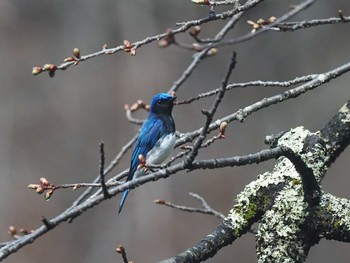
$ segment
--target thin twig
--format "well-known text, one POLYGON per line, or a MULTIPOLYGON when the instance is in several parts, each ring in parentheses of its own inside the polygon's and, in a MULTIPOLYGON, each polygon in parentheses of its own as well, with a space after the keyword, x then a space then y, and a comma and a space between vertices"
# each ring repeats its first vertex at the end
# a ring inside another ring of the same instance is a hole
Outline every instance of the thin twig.
MULTIPOLYGON (((340 76, 345 73, 350 71, 350 62, 349 62, 327 72, 318 75, 310 81, 304 84, 292 89, 285 91, 282 93, 269 97, 265 98, 237 111, 234 113, 220 119, 218 119, 214 122, 210 124, 208 128, 208 132, 218 129, 221 123, 225 121, 229 123, 236 120, 239 121, 243 121, 245 118, 253 113, 270 106, 274 104, 281 103, 284 101, 295 98, 320 86, 340 76)), ((187 142, 191 142, 201 134, 202 129, 198 129, 198 130, 185 134, 180 138, 176 142, 176 146, 182 145, 187 142)))
MULTIPOLYGON (((138 136, 138 134, 137 134, 132 138, 122 147, 120 151, 116 156, 110 163, 106 169, 104 171, 104 176, 105 176, 115 168, 119 163, 122 158, 126 153, 132 146, 136 141, 138 136)), ((90 186, 78 197, 68 209, 68 210, 78 205, 84 200, 86 199, 88 195, 92 192, 95 183, 97 185, 100 179, 100 175, 98 175, 90 186)), ((114 180, 118 180, 122 178, 127 175, 127 172, 123 172, 125 173, 121 173, 119 176, 115 177, 114 176, 114 180)), ((85 186, 84 184, 80 184, 81 186, 85 186)))
MULTIPOLYGON (((257 31, 254 33, 249 33, 241 37, 236 38, 225 42, 220 42, 230 29, 232 29, 237 22, 242 17, 243 13, 238 13, 231 18, 231 19, 213 39, 209 39, 198 41, 199 42, 209 42, 202 51, 193 55, 193 59, 189 66, 184 70, 182 74, 178 80, 174 82, 173 86, 170 88, 169 92, 176 91, 187 78, 191 75, 194 70, 199 64, 202 59, 205 58, 207 53, 211 48, 216 47, 235 44, 249 40, 263 33, 268 32, 270 28, 274 23, 257 31)), ((291 11, 287 12, 284 16, 275 21, 279 23, 284 21, 295 15, 308 7, 313 4, 315 0, 307 0, 299 5, 291 11)))
POLYGON ((222 82, 222 84, 219 92, 216 98, 210 111, 202 111, 206 116, 206 121, 197 140, 194 145, 193 149, 187 157, 184 162, 185 166, 187 167, 191 166, 191 164, 197 155, 199 149, 202 144, 202 143, 206 136, 209 127, 215 113, 225 94, 227 84, 230 76, 236 64, 236 52, 233 52, 232 57, 231 55, 230 61, 227 72, 222 82))
MULTIPOLYGON (((301 83, 309 81, 317 77, 319 75, 317 74, 310 74, 312 75, 308 75, 300 77, 296 77, 295 79, 284 81, 263 81, 259 80, 240 83, 236 83, 230 84, 227 85, 226 90, 231 90, 237 88, 258 87, 256 86, 267 87, 288 87, 301 83)), ((219 88, 214 90, 213 90, 203 93, 197 95, 197 96, 189 98, 185 100, 181 101, 176 101, 175 105, 187 104, 200 99, 209 97, 215 95, 219 92, 219 88)))
POLYGON ((288 22, 276 24, 274 27, 284 32, 289 31, 294 31, 311 27, 323 25, 328 25, 340 23, 349 23, 350 21, 350 16, 344 17, 340 17, 339 18, 335 17, 324 19, 317 19, 305 21, 302 21, 288 22))
MULTIPOLYGON (((185 32, 194 26, 218 20, 223 20, 235 16, 235 15, 248 10, 254 7, 260 3, 264 0, 251 0, 242 5, 238 6, 238 7, 231 10, 227 11, 208 17, 196 20, 186 21, 188 22, 177 23, 178 27, 177 29, 171 30, 174 35, 185 32)), ((84 56, 80 56, 79 63, 81 63, 85 61, 99 56, 113 54, 122 51, 126 50, 125 44, 112 48, 107 48, 105 44, 101 50, 84 56)), ((161 39, 168 37, 168 32, 148 37, 142 40, 131 43, 128 50, 132 49, 136 50, 142 46, 161 39)), ((61 64, 57 66, 53 65, 56 68, 53 70, 64 70, 73 65, 77 65, 75 61, 69 61, 61 64)), ((36 75, 44 71, 48 71, 46 69, 42 68, 43 71, 38 72, 36 75)), ((52 73, 52 69, 50 69, 48 73, 52 73)))
MULTIPOLYGON (((80 188, 102 188, 102 187, 101 183, 72 183, 68 184, 54 185, 54 188, 52 188, 56 190, 59 189, 66 189, 73 188, 73 190, 76 190, 80 188)), ((117 181, 109 182, 105 183, 106 187, 108 188, 122 184, 122 182, 117 181)), ((47 189, 52 189, 49 187, 47 187, 47 189)))
MULTIPOLYGON (((189 66, 185 69, 178 80, 176 80, 170 89, 169 92, 175 92, 178 90, 182 83, 184 83, 189 77, 202 60, 208 56, 206 56, 207 52, 211 49, 206 46, 206 48, 199 52, 193 55, 193 59, 189 66)), ((216 41, 220 41, 226 35, 228 31, 232 29, 237 22, 238 22, 242 15, 243 14, 237 14, 230 19, 214 38, 213 42, 216 41)))
POLYGON ((116 252, 120 254, 122 258, 123 262, 124 263, 129 263, 129 261, 128 261, 125 248, 123 246, 119 246, 115 249, 116 251, 116 252))
POLYGON ((204 198, 195 193, 191 193, 191 192, 188 194, 195 198, 199 200, 202 204, 203 207, 208 211, 212 212, 213 214, 214 215, 219 218, 224 219, 225 217, 225 215, 211 208, 205 200, 204 198))
MULTIPOLYGON (((240 37, 239 37, 218 43, 215 43, 210 46, 213 47, 218 47, 222 46, 231 45, 244 42, 249 40, 263 33, 270 32, 273 30, 270 29, 272 28, 276 25, 285 21, 294 16, 300 12, 311 6, 315 1, 316 0, 306 0, 298 5, 290 11, 280 17, 274 22, 261 28, 253 33, 251 32, 240 37)), ((273 31, 274 32, 279 32, 277 31, 273 31)))
POLYGON ((154 203, 177 209, 183 211, 197 213, 212 215, 213 215, 221 219, 224 219, 225 217, 223 214, 211 208, 204 199, 204 198, 194 193, 190 193, 188 194, 202 202, 202 204, 203 208, 198 208, 185 206, 181 205, 177 205, 167 201, 161 200, 155 200, 154 203))
POLYGON ((105 198, 107 199, 111 197, 109 194, 108 189, 105 182, 104 167, 105 159, 104 144, 102 141, 99 146, 100 150, 100 162, 99 169, 100 181, 103 193, 105 198))
POLYGON ((140 119, 134 118, 132 115, 132 111, 128 109, 126 111, 126 117, 129 122, 134 124, 141 125, 143 124, 145 120, 144 119, 140 119))

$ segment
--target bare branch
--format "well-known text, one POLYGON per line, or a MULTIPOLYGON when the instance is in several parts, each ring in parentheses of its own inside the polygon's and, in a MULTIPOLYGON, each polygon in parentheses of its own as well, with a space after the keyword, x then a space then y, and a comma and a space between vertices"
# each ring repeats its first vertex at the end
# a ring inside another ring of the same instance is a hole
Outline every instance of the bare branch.
MULTIPOLYGON (((208 56, 206 56, 211 47, 207 47, 201 51, 200 52, 193 55, 193 59, 189 66, 185 69, 179 79, 175 81, 171 88, 170 88, 169 92, 176 92, 184 81, 186 81, 195 69, 203 59, 207 57, 208 56)), ((242 15, 243 14, 238 14, 234 16, 233 16, 219 32, 214 38, 212 42, 219 41, 226 35, 228 31, 232 29, 237 22, 238 22, 242 15)))
POLYGON ((128 261, 125 248, 123 246, 118 246, 115 250, 117 253, 121 254, 123 262, 124 263, 129 263, 129 261, 128 261))
POLYGON ((335 115, 329 122, 321 132, 324 138, 329 141, 333 142, 331 146, 328 150, 332 152, 332 158, 328 161, 330 166, 339 156, 350 144, 350 130, 348 124, 350 120, 350 100, 339 110, 339 114, 335 115), (342 131, 339 133, 334 133, 332 129, 336 129, 342 131))
POLYGON ((234 51, 233 54, 230 60, 230 61, 227 72, 222 82, 220 90, 214 103, 210 111, 202 111, 206 116, 206 121, 197 140, 194 145, 193 149, 187 157, 184 163, 187 168, 191 165, 194 159, 197 155, 198 154, 198 150, 202 144, 202 143, 206 136, 209 127, 215 113, 221 101, 225 94, 227 84, 230 76, 236 64, 236 54, 234 51))
MULTIPOLYGON (((105 176, 109 173, 117 166, 119 162, 126 153, 132 146, 136 141, 139 134, 135 134, 133 138, 128 141, 121 149, 119 153, 116 156, 110 163, 106 169, 104 171, 104 176, 105 176)), ((68 210, 78 205, 91 193, 93 189, 92 187, 95 187, 94 184, 99 185, 100 175, 98 175, 89 188, 85 190, 85 192, 80 195, 73 203, 68 209, 68 210)), ((127 172, 125 172, 120 174, 120 176, 115 177, 114 180, 118 180, 122 178, 127 175, 127 172)), ((82 183, 79 185, 84 186, 82 183)))
MULTIPOLYGON (((221 41, 220 43, 216 43, 211 45, 213 47, 218 47, 222 46, 231 45, 244 42, 249 40, 261 34, 266 32, 270 32, 273 27, 278 24, 282 22, 287 20, 300 12, 311 6, 315 1, 316 0, 306 0, 301 3, 295 6, 293 9, 277 19, 272 23, 268 25, 263 27, 260 29, 242 36, 237 38, 232 39, 225 41, 221 41)), ((278 31, 273 31, 276 32, 278 31)))
POLYGON ((108 189, 105 182, 104 168, 105 158, 104 148, 104 144, 102 141, 99 146, 100 146, 100 159, 99 172, 101 185, 104 196, 106 199, 111 197, 108 192, 108 189))
POLYGON ((203 209, 185 206, 179 205, 174 204, 170 202, 162 200, 154 200, 154 203, 157 204, 163 205, 183 211, 197 213, 213 215, 221 219, 224 219, 225 217, 223 214, 211 208, 204 199, 204 198, 194 193, 190 193, 188 194, 202 202, 203 209))
POLYGON ((344 17, 345 16, 337 18, 335 17, 324 19, 317 19, 305 21, 301 21, 280 23, 274 26, 276 28, 284 32, 289 31, 294 31, 311 27, 323 25, 328 25, 340 23, 349 23, 350 21, 350 16, 344 17))
MULTIPOLYGON (((185 32, 194 26, 199 25, 213 21, 225 19, 233 17, 235 15, 250 9, 252 8, 264 0, 248 0, 245 4, 231 10, 205 18, 190 21, 176 24, 180 27, 171 31, 174 35, 185 32)), ((102 50, 98 51, 94 53, 82 56, 79 56, 79 63, 99 56, 113 54, 121 51, 125 51, 136 50, 144 45, 148 44, 155 41, 168 37, 168 32, 164 33, 145 38, 145 39, 131 43, 129 41, 125 40, 123 45, 118 46, 113 48, 107 48, 107 45, 103 45, 102 50), (128 42, 128 45, 124 44, 128 42)), ((51 64, 47 64, 42 67, 34 67, 32 72, 35 76, 45 71, 49 72, 50 76, 54 76, 56 70, 64 70, 73 65, 77 65, 76 61, 67 60, 58 66, 51 64)))
MULTIPOLYGON (((287 87, 295 85, 301 83, 306 82, 318 77, 319 74, 311 74, 313 75, 309 75, 298 77, 294 79, 285 81, 263 81, 259 80, 246 82, 242 83, 238 83, 228 84, 226 88, 226 90, 231 90, 237 88, 243 88, 260 86, 263 87, 287 87)), ((182 101, 176 101, 175 105, 187 104, 200 99, 212 96, 218 93, 220 89, 216 89, 211 91, 203 93, 200 94, 195 97, 192 97, 182 101)))
MULTIPOLYGON (((345 73, 350 71, 350 62, 349 62, 327 72, 318 75, 310 81, 302 85, 284 92, 261 100, 256 102, 225 117, 217 120, 211 124, 208 128, 209 132, 213 130, 218 129, 221 123, 225 121, 229 123, 236 120, 243 121, 245 118, 253 113, 270 106, 290 99, 295 98, 320 86, 340 76, 345 73)), ((178 146, 191 141, 201 134, 201 129, 188 133, 183 136, 176 142, 176 146, 178 146)))

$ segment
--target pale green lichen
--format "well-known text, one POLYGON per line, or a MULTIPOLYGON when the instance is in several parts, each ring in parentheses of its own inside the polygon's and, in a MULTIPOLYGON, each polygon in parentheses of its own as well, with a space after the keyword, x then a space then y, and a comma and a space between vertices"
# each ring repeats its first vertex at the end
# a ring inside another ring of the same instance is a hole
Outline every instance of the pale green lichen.
POLYGON ((260 223, 257 235, 258 241, 261 245, 257 247, 258 262, 295 262, 295 260, 302 258, 304 254, 303 245, 298 239, 297 235, 300 231, 300 227, 305 221, 307 214, 306 210, 307 205, 300 196, 302 196, 302 185, 293 186, 287 185, 279 194, 276 198, 275 202, 271 210, 267 211, 260 223))
MULTIPOLYGON (((259 209, 267 209, 269 205, 270 199, 268 195, 261 197, 262 189, 267 189, 274 185, 280 185, 284 187, 275 198, 273 206, 266 211, 260 223, 257 235, 258 242, 257 251, 259 262, 288 262, 303 261, 306 256, 303 241, 298 239, 300 228, 303 224, 308 214, 307 205, 304 200, 303 187, 301 177, 290 160, 284 157, 280 157, 277 163, 272 171, 259 175, 257 179, 245 187, 244 191, 237 196, 236 204, 230 212, 227 218, 230 220, 235 236, 242 234, 240 230, 247 226, 249 220, 255 216, 259 209), (260 197, 267 199, 261 201, 260 197), (258 204, 262 205, 264 207, 258 207, 258 204)), ((317 180, 319 181, 326 170, 326 164, 327 159, 324 147, 320 144, 313 145, 312 152, 309 151, 303 152, 305 140, 308 136, 319 136, 319 134, 313 134, 302 127, 298 127, 286 133, 279 139, 278 145, 287 147, 301 157, 307 166, 312 169, 317 180)), ((338 224, 343 224, 343 221, 339 220, 338 224)))
POLYGON ((344 105, 340 108, 339 112, 343 113, 348 114, 350 113, 350 110, 348 106, 347 105, 346 103, 345 105, 344 105))
MULTIPOLYGON (((301 178, 291 162, 285 159, 275 166, 273 173, 279 172, 284 174, 287 180, 287 176, 290 181, 276 198, 272 209, 265 213, 260 223, 257 236, 259 245, 257 248, 258 262, 295 262, 304 261, 306 254, 302 240, 299 240, 300 226, 302 226, 308 214, 307 209, 308 205, 304 200, 302 184, 301 178)), ((320 143, 313 146, 313 151, 303 152, 305 140, 307 136, 319 136, 319 134, 313 134, 301 127, 299 127, 290 131, 280 138, 278 144, 288 147, 294 152, 300 156, 308 167, 312 169, 316 179, 320 180, 326 168, 325 164, 327 160, 325 150, 320 143)))
POLYGON ((278 145, 285 146, 291 149, 295 153, 301 156, 301 157, 307 166, 312 169, 313 173, 317 180, 320 180, 325 173, 327 169, 326 163, 328 159, 327 153, 323 146, 319 143, 313 144, 313 152, 308 151, 305 153, 302 152, 304 146, 305 140, 307 136, 312 136, 312 135, 320 137, 320 133, 311 133, 301 126, 294 129, 282 136, 278 142, 278 145))
POLYGON ((330 194, 324 194, 321 199, 320 204, 320 206, 327 206, 327 209, 329 213, 333 215, 333 226, 337 229, 342 228, 347 230, 350 231, 350 202, 348 199, 336 197, 330 194))
POLYGON ((303 149, 304 143, 306 137, 311 134, 311 133, 302 126, 300 126, 284 134, 278 141, 278 145, 285 146, 289 148, 294 152, 296 153, 300 153, 303 149))

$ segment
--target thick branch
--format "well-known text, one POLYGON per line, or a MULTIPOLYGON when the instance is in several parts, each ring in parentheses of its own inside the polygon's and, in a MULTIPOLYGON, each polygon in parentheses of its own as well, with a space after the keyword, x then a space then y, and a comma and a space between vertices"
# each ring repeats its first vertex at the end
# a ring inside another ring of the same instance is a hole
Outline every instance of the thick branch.
POLYGON ((331 153, 331 157, 329 161, 329 165, 334 162, 343 151, 350 143, 350 99, 339 111, 337 115, 335 115, 321 131, 322 136, 324 137, 327 142, 328 149, 331 153), (334 133, 334 130, 339 131, 338 133, 334 133))
POLYGON ((311 224, 313 233, 319 233, 320 237, 324 237, 328 239, 336 240, 346 242, 350 242, 350 202, 348 199, 342 198, 337 197, 330 194, 323 194, 321 200, 320 205, 314 213, 309 219, 311 224))
MULTIPOLYGON (((302 128, 298 128, 284 134, 278 141, 279 146, 290 148, 295 154, 300 154, 300 159, 294 160, 295 165, 286 158, 281 158, 272 172, 260 175, 257 180, 249 184, 242 193, 238 196, 236 204, 225 221, 220 225, 216 231, 205 238, 196 246, 163 262, 200 262, 212 256, 224 246, 230 244, 250 227, 249 220, 256 221, 261 219, 258 233, 257 250, 259 262, 283 262, 288 261, 299 262, 305 259, 311 246, 319 240, 318 231, 311 232, 316 229, 323 229, 324 236, 328 238, 334 238, 338 240, 349 241, 350 224, 348 216, 349 204, 348 200, 341 199, 333 202, 331 211, 326 212, 332 216, 322 213, 316 213, 317 207, 321 209, 329 209, 330 199, 327 195, 322 195, 319 203, 304 203, 304 190, 314 186, 314 181, 304 178, 301 182, 299 173, 306 172, 306 176, 313 176, 319 184, 327 168, 328 160, 337 155, 337 151, 331 152, 326 150, 319 136, 317 140, 311 139, 318 134, 311 134, 302 128), (336 220, 337 227, 341 226, 341 230, 330 231, 329 228, 334 228, 333 221, 329 221, 330 226, 321 228, 319 224, 324 224, 325 218, 332 218, 336 220), (222 227, 226 227, 231 235, 231 237, 224 234, 225 242, 221 242, 223 237, 217 237, 217 231, 222 227), (252 199, 258 196, 257 191, 264 188, 269 189, 266 195, 260 196, 256 200, 252 199), (298 168, 302 160, 307 167, 298 168), (261 200, 267 201, 261 205, 261 200)), ((350 126, 347 103, 334 119, 338 119, 347 126, 337 130, 340 126, 335 126, 328 123, 325 128, 330 133, 336 134, 340 132, 344 134, 335 137, 338 143, 347 142, 349 138, 348 131, 350 126), (327 128, 331 125, 333 130, 327 128)), ((294 156, 288 156, 293 160, 294 156)))

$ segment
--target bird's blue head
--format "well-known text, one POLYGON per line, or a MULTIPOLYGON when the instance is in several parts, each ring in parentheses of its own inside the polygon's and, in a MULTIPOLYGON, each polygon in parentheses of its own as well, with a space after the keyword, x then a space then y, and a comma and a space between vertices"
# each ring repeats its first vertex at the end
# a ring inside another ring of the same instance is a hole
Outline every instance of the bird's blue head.
POLYGON ((152 101, 150 111, 155 114, 171 114, 173 107, 174 100, 177 98, 167 93, 160 93, 155 95, 152 101))

